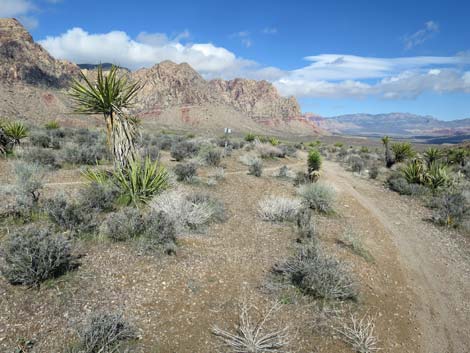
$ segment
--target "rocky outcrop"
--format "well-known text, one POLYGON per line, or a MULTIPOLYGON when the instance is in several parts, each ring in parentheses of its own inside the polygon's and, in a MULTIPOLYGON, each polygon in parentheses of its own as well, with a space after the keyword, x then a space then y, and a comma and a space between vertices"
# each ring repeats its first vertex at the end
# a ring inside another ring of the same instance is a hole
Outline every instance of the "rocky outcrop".
POLYGON ((138 106, 141 111, 162 110, 170 107, 181 106, 191 106, 205 104, 226 105, 255 119, 277 118, 284 119, 301 116, 299 105, 294 97, 286 98, 279 95, 275 87, 270 82, 241 79, 237 79, 228 81, 222 80, 207 81, 186 63, 176 64, 170 61, 164 61, 148 69, 141 69, 132 74, 132 78, 143 83, 144 87, 138 98, 138 106))
POLYGON ((0 82, 15 83, 22 83, 57 88, 61 88, 65 87, 69 84, 71 77, 78 75, 80 69, 76 65, 66 61, 55 60, 51 55, 38 44, 36 44, 31 36, 25 28, 15 19, 0 18, 0 82))

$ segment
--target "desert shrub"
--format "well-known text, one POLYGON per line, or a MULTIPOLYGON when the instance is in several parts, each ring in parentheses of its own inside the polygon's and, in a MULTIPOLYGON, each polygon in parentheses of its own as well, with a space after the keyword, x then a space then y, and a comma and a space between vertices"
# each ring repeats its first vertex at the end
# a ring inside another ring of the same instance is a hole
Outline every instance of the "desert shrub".
POLYGON ((11 211, 14 215, 28 219, 29 219, 36 208, 37 208, 41 190, 43 187, 44 169, 39 165, 34 163, 16 162, 14 166, 15 184, 11 191, 15 199, 15 203, 11 207, 11 211))
POLYGON ((141 203, 146 203, 154 196, 169 187, 169 178, 167 170, 157 162, 151 161, 148 157, 143 160, 141 159, 136 159, 130 162, 128 167, 124 170, 118 169, 114 174, 114 179, 121 193, 121 199, 128 204, 132 204, 137 205, 141 203))
POLYGON ((144 217, 144 228, 141 235, 141 240, 140 244, 142 249, 146 251, 152 250, 153 251, 162 249, 167 254, 175 253, 176 243, 176 225, 173 219, 164 212, 152 211, 144 217))
POLYGON ((150 158, 150 160, 155 161, 161 160, 160 159, 160 149, 158 146, 152 145, 147 145, 141 150, 140 154, 141 158, 150 158))
POLYGON ((216 149, 209 149, 203 156, 204 163, 209 166, 219 166, 221 162, 222 154, 220 150, 216 149))
POLYGON ((339 160, 343 160, 348 154, 348 150, 346 148, 342 147, 337 154, 337 156, 339 160))
POLYGON ((378 177, 379 173, 379 167, 376 165, 374 165, 369 168, 369 178, 372 179, 376 179, 378 177))
POLYGON ((428 193, 428 189, 424 186, 420 184, 413 183, 409 183, 404 177, 399 174, 392 174, 387 180, 388 187, 392 190, 397 192, 402 195, 412 195, 417 196, 424 195, 428 193))
POLYGON ((455 192, 453 193, 447 193, 443 195, 439 196, 432 201, 436 206, 433 213, 432 221, 438 224, 447 226, 456 227, 462 224, 462 222, 470 216, 470 205, 469 201, 462 192, 455 192))
POLYGON ((194 163, 181 163, 177 165, 176 165, 174 169, 175 170, 173 170, 177 177, 177 181, 192 182, 197 175, 197 165, 194 163))
POLYGON ((317 298, 322 298, 330 300, 345 300, 349 299, 356 300, 358 296, 357 288, 354 281, 342 263, 334 258, 327 255, 316 245, 312 243, 300 248, 295 255, 283 263, 276 264, 273 269, 274 273, 281 275, 286 280, 293 285, 297 287, 305 294, 317 298))
POLYGON ((92 231, 96 226, 93 211, 76 202, 71 202, 63 193, 59 193, 53 198, 46 200, 44 207, 44 210, 51 222, 64 229, 76 234, 92 231))
POLYGON ((101 183, 93 182, 89 185, 81 190, 78 199, 79 204, 86 209, 92 212, 111 211, 114 207, 114 205, 119 196, 119 190, 114 184, 110 183, 101 183))
POLYGON ((50 168, 55 169, 61 167, 57 160, 56 154, 52 150, 40 148, 28 148, 24 153, 22 157, 26 161, 32 163, 37 163, 41 165, 46 166, 50 168))
POLYGON ((268 139, 269 143, 273 146, 278 146, 280 143, 279 139, 278 139, 274 137, 269 137, 268 139))
POLYGON ((316 229, 312 219, 312 213, 310 209, 306 207, 301 207, 298 211, 295 218, 296 227, 299 241, 310 240, 316 240, 316 229))
POLYGON ((51 144, 51 139, 47 134, 40 132, 36 132, 30 136, 30 140, 32 145, 36 147, 45 148, 49 148, 51 144))
POLYGON ((97 165, 100 161, 105 159, 107 154, 106 149, 102 146, 94 144, 86 145, 68 144, 65 148, 63 158, 65 162, 77 165, 97 165))
POLYGON ((36 286, 45 280, 57 277, 76 266, 76 259, 72 254, 72 249, 71 244, 64 236, 53 234, 49 229, 39 228, 35 225, 27 228, 19 230, 8 237, 4 244, 3 251, 3 256, 4 264, 1 269, 3 276, 12 284, 21 284, 31 286, 36 286))
POLYGON ((82 128, 75 130, 73 135, 74 139, 73 139, 76 144, 81 145, 93 145, 99 143, 101 137, 99 132, 95 131, 91 131, 85 128, 82 128))
POLYGON ((251 164, 250 164, 248 169, 250 175, 253 175, 257 177, 261 177, 263 169, 263 162, 259 159, 254 159, 251 164))
POLYGON ((197 145, 195 143, 188 141, 182 141, 180 142, 174 143, 171 148, 171 157, 175 159, 176 161, 180 161, 186 158, 188 158, 192 157, 197 153, 199 149, 197 145))
POLYGON ((284 151, 279 148, 269 144, 265 144, 259 143, 260 144, 256 144, 256 150, 260 157, 264 159, 275 158, 284 158, 285 156, 284 151))
POLYGON ((200 194, 188 195, 178 191, 170 191, 160 195, 153 200, 151 204, 152 209, 158 212, 162 212, 168 216, 175 224, 177 231, 186 230, 199 230, 214 221, 223 221, 225 218, 225 210, 223 204, 209 196, 200 194))
POLYGON ((301 201, 297 199, 293 199, 282 197, 271 196, 259 202, 259 206, 258 213, 261 218, 266 221, 275 222, 293 221, 295 218, 297 213, 301 207, 301 201))
POLYGON ((311 181, 310 177, 307 173, 300 171, 296 173, 293 183, 295 187, 296 186, 297 186, 305 184, 309 184, 311 181))
POLYGON ((437 148, 433 147, 429 147, 424 153, 423 156, 426 162, 426 164, 428 167, 433 163, 439 161, 442 156, 442 155, 441 151, 437 148))
POLYGON ((279 145, 278 147, 281 151, 284 156, 295 157, 297 153, 297 149, 293 145, 281 144, 283 145, 279 145))
POLYGON ((280 167, 276 174, 276 177, 283 179, 293 179, 296 177, 296 173, 287 166, 285 164, 284 166, 280 167))
POLYGON ((356 155, 349 156, 348 163, 350 167, 353 172, 359 173, 364 169, 365 165, 365 164, 361 157, 356 155))
POLYGON ((46 122, 44 126, 46 130, 52 130, 59 129, 60 127, 60 125, 58 121, 52 120, 47 122, 46 122))
POLYGON ((145 228, 145 224, 140 211, 135 208, 128 207, 122 209, 119 211, 108 215, 100 228, 100 234, 114 241, 125 241, 140 236, 143 232, 145 228))
POLYGON ((338 148, 343 148, 344 146, 344 144, 340 142, 338 142, 333 145, 338 148))
POLYGON ((70 351, 70 353, 106 353, 129 352, 121 349, 126 342, 137 339, 137 333, 135 329, 124 320, 122 314, 118 313, 111 313, 100 312, 93 313, 84 326, 79 331, 79 341, 70 351))
POLYGON ((339 327, 334 330, 340 334, 342 340, 346 343, 351 346, 354 351, 360 353, 370 353, 377 352, 381 350, 378 345, 379 343, 375 333, 375 322, 369 317, 364 316, 363 318, 359 319, 352 315, 349 323, 344 323, 339 327))
POLYGON ((322 162, 320 153, 315 149, 313 149, 309 151, 307 162, 308 166, 308 173, 310 174, 315 171, 319 171, 321 167, 322 162))
POLYGON ((465 175, 467 179, 470 179, 470 163, 466 163, 462 168, 461 166, 461 172, 465 175))
POLYGON ((401 162, 408 158, 412 158, 415 154, 414 150, 412 148, 411 144, 406 142, 402 142, 404 143, 396 143, 392 144, 391 148, 394 154, 396 163, 397 162, 401 162))
POLYGON ((316 183, 312 184, 307 184, 303 185, 298 189, 298 193, 302 198, 308 207, 314 210, 318 211, 322 213, 331 213, 334 209, 334 204, 336 196, 334 189, 326 185, 316 183))

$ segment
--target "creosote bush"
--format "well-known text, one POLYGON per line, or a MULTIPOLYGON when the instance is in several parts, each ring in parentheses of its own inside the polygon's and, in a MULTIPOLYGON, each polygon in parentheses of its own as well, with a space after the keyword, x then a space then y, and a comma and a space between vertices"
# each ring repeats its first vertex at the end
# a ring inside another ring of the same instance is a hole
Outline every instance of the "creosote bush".
POLYGON ((311 184, 307 184, 303 185, 298 188, 298 193, 303 199, 306 205, 312 209, 322 213, 329 213, 333 212, 334 208, 334 204, 336 196, 334 189, 329 186, 322 184, 316 183, 311 184))
POLYGON ((57 160, 57 157, 53 150, 41 148, 29 148, 23 153, 22 158, 26 161, 32 163, 37 163, 41 165, 46 166, 52 169, 60 168, 60 164, 57 160))
POLYGON ((107 158, 107 152, 105 147, 100 145, 93 144, 83 145, 69 144, 65 146, 63 158, 65 162, 77 165, 95 165, 107 158))
POLYGON ((295 256, 289 258, 286 262, 277 264, 273 268, 274 273, 280 275, 291 284, 297 287, 305 294, 317 298, 322 298, 332 300, 345 300, 349 299, 356 300, 358 296, 356 285, 354 281, 342 263, 332 257, 325 255, 321 249, 313 243, 300 247, 295 256))
POLYGON ((21 284, 29 286, 36 286, 45 280, 60 276, 69 270, 77 266, 76 258, 72 254, 72 250, 71 243, 64 237, 60 235, 52 233, 49 229, 40 228, 31 226, 17 231, 9 236, 5 242, 3 248, 3 259, 4 264, 1 269, 2 273, 11 284, 21 284))
POLYGON ((282 197, 271 196, 259 202, 259 207, 258 211, 259 215, 263 220, 273 222, 277 222, 292 221, 296 218, 297 213, 301 207, 301 201, 298 199, 293 199, 282 197))
POLYGON ((433 213, 432 220, 435 223, 442 225, 453 227, 459 227, 470 215, 470 200, 462 192, 453 192, 444 194, 435 198, 433 202, 436 206, 433 213))
POLYGON ((216 149, 210 149, 203 155, 204 163, 209 166, 213 166, 215 167, 219 166, 221 162, 222 154, 220 150, 216 149))
POLYGON ((258 159, 253 159, 251 163, 248 168, 249 170, 249 174, 257 177, 261 177, 263 170, 263 164, 262 160, 258 159))
POLYGON ((125 241, 136 238, 142 234, 145 226, 143 218, 141 213, 138 209, 130 207, 126 207, 114 213, 110 213, 100 227, 100 234, 114 241, 125 241))
POLYGON ((199 149, 199 148, 195 143, 188 141, 183 141, 175 143, 174 143, 171 148, 171 157, 175 159, 177 161, 181 161, 184 159, 192 157, 196 155, 199 149))
POLYGON ((114 184, 110 183, 104 183, 100 184, 96 182, 92 182, 92 183, 83 189, 81 191, 78 198, 78 202, 83 208, 92 212, 96 212, 109 211, 113 210, 115 202, 116 202, 119 196, 119 190, 114 184))

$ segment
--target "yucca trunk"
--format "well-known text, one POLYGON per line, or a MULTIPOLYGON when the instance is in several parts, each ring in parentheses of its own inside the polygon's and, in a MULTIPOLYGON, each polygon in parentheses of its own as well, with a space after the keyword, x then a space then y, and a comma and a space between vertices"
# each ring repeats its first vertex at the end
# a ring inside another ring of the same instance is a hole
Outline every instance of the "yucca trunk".
POLYGON ((115 112, 105 115, 106 126, 107 130, 107 140, 108 148, 112 154, 114 161, 115 167, 123 170, 129 166, 129 163, 135 159, 135 146, 134 142, 135 132, 135 126, 129 122, 127 118, 115 112))

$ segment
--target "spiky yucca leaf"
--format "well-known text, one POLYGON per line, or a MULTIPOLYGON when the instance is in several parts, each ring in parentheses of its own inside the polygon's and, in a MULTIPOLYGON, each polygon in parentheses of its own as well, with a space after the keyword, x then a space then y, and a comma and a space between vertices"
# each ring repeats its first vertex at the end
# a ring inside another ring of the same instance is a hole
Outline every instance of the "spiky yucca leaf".
POLYGON ((15 144, 20 144, 20 140, 26 138, 28 135, 29 131, 28 129, 23 123, 19 122, 9 122, 4 125, 3 128, 5 134, 12 139, 13 139, 15 144))
POLYGON ((409 184, 423 184, 425 180, 425 169, 423 164, 420 160, 416 159, 413 160, 408 162, 405 167, 403 167, 402 171, 403 175, 409 184))
POLYGON ((440 150, 434 147, 429 147, 424 153, 424 158, 428 167, 428 169, 431 165, 432 164, 440 159, 442 155, 440 150))
POLYGON ((155 195, 169 187, 169 177, 166 169, 157 162, 154 162, 148 157, 144 159, 136 159, 130 162, 128 167, 124 169, 118 169, 114 174, 115 180, 117 185, 121 190, 123 196, 123 200, 128 204, 132 203, 137 206, 142 203, 146 203, 155 195))
POLYGON ((81 171, 81 173, 85 178, 91 182, 95 182, 99 184, 104 184, 110 181, 112 176, 110 172, 102 170, 99 170, 88 168, 85 169, 81 171))
POLYGON ((426 184, 433 189, 437 189, 437 188, 445 186, 449 183, 450 179, 447 168, 446 166, 437 162, 432 162, 429 167, 426 174, 426 184))

